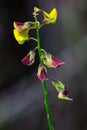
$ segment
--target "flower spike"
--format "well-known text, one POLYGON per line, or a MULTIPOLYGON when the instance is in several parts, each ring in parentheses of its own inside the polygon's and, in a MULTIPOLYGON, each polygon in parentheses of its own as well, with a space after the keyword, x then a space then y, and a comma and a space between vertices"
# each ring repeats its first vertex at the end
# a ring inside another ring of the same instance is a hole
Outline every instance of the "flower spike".
POLYGON ((47 118, 48 122, 49 130, 54 130, 53 124, 51 118, 50 108, 48 98, 47 88, 46 81, 51 81, 52 84, 57 91, 58 93, 58 98, 61 99, 68 100, 72 100, 72 99, 68 97, 68 92, 64 84, 60 81, 56 81, 47 77, 47 69, 50 68, 57 68, 63 64, 65 64, 66 63, 54 57, 51 53, 47 53, 44 49, 41 48, 40 35, 40 30, 42 26, 49 24, 55 24, 58 16, 58 12, 57 12, 56 8, 54 8, 48 13, 43 10, 36 7, 34 7, 33 18, 34 16, 34 22, 28 21, 23 23, 19 22, 14 22, 13 24, 14 26, 13 33, 16 40, 20 45, 24 44, 27 41, 34 40, 37 44, 35 48, 34 49, 29 51, 27 55, 21 60, 24 65, 31 66, 35 61, 36 49, 38 52, 39 60, 39 64, 37 72, 37 77, 40 81, 42 84, 44 99, 44 103, 46 111, 47 118), (28 32, 32 29, 35 29, 36 31, 36 38, 32 37, 30 37, 30 33, 28 32), (41 22, 39 22, 38 18, 39 14, 41 14, 43 18, 41 22))
POLYGON ((45 81, 46 79, 46 75, 47 71, 46 67, 42 64, 39 64, 37 75, 38 77, 41 81, 45 81))
POLYGON ((14 24, 14 30, 13 31, 15 39, 17 40, 20 45, 24 44, 25 41, 29 41, 30 40, 29 33, 30 28, 31 29, 35 29, 36 28, 36 24, 37 23, 33 22, 28 21, 28 22, 23 23, 17 22, 12 23, 14 24))
POLYGON ((32 51, 28 51, 30 52, 22 59, 23 64, 27 65, 28 66, 32 65, 34 63, 35 59, 35 52, 31 50, 32 51))

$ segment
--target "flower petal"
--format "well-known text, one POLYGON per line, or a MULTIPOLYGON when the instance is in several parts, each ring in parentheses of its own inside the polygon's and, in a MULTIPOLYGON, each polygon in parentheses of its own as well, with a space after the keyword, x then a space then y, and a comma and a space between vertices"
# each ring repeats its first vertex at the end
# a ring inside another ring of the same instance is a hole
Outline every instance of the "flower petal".
POLYGON ((42 81, 45 81, 46 77, 46 74, 44 70, 42 70, 40 74, 39 76, 38 74, 38 78, 42 81))
POLYGON ((50 16, 51 20, 50 23, 55 23, 57 19, 58 12, 57 12, 56 8, 52 8, 54 9, 50 12, 50 16))
POLYGON ((20 33, 23 29, 24 23, 16 22, 12 23, 14 24, 14 28, 17 29, 20 33))
POLYGON ((20 45, 24 44, 25 41, 29 41, 29 36, 27 32, 19 32, 15 29, 14 28, 13 33, 15 38, 20 45))
POLYGON ((13 25, 14 23, 14 27, 18 32, 22 32, 26 30, 29 31, 31 29, 37 28, 36 27, 36 23, 34 22, 29 21, 27 22, 22 23, 20 22, 14 22, 13 25))
POLYGON ((63 62, 60 60, 54 57, 52 57, 52 66, 53 68, 57 68, 63 64, 65 64, 65 62, 63 62))
POLYGON ((67 96, 63 95, 63 94, 61 90, 58 95, 58 97, 59 99, 70 100, 72 101, 74 99, 72 99, 67 96))

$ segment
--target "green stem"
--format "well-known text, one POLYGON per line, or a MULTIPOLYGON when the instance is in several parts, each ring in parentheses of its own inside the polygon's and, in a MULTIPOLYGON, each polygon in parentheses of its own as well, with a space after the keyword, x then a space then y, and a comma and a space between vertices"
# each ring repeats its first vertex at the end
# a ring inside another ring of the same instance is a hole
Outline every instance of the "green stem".
MULTIPOLYGON (((48 96, 47 91, 46 82, 44 81, 43 80, 42 85, 44 97, 44 103, 46 111, 48 121, 49 129, 50 130, 54 130, 51 118, 50 108, 48 100, 48 96)), ((41 50, 40 41, 39 28, 40 30, 39 24, 37 20, 37 16, 35 15, 36 28, 37 38, 38 47, 38 51, 40 62, 41 63, 42 63, 41 54, 41 50)))
POLYGON ((40 32, 39 23, 37 19, 37 16, 35 16, 36 28, 37 39, 38 47, 38 51, 40 62, 41 63, 42 63, 41 56, 41 52, 40 41, 39 30, 40 32))
POLYGON ((46 81, 42 82, 43 91, 44 95, 44 102, 47 116, 49 128, 49 130, 54 130, 53 124, 51 119, 50 108, 48 100, 48 96, 47 91, 46 82, 44 82, 46 81))

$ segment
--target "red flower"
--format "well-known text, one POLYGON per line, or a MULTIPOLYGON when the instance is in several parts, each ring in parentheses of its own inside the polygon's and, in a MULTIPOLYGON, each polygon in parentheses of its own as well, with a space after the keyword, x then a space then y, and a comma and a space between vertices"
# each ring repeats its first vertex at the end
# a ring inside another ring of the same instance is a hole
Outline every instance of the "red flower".
POLYGON ((45 66, 42 64, 40 64, 38 68, 38 70, 37 74, 38 78, 42 81, 45 81, 46 77, 47 70, 45 66))
POLYGON ((24 64, 29 66, 33 64, 35 60, 35 52, 31 50, 32 51, 28 51, 30 52, 22 59, 23 64, 24 64))
POLYGON ((49 53, 46 53, 45 51, 45 59, 43 59, 43 63, 49 68, 57 68, 63 64, 65 64, 65 62, 63 62, 60 60, 56 58, 49 53))

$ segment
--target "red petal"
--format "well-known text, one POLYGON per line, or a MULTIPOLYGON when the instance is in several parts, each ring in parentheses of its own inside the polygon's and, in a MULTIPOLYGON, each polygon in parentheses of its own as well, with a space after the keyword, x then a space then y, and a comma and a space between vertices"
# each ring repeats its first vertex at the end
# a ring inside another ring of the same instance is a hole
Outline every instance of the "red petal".
POLYGON ((24 23, 16 22, 14 22, 14 26, 16 30, 17 29, 20 33, 23 29, 24 23))
POLYGON ((31 64, 30 59, 30 55, 25 56, 22 60, 23 64, 28 65, 30 65, 31 64))
POLYGON ((46 73, 45 70, 42 70, 40 74, 39 76, 38 74, 38 78, 42 81, 45 81, 46 77, 46 73))
POLYGON ((21 27, 25 24, 24 23, 16 22, 15 21, 16 26, 21 27))
POLYGON ((65 62, 63 62, 58 59, 54 57, 52 57, 52 64, 54 68, 56 68, 63 64, 65 64, 65 62))

